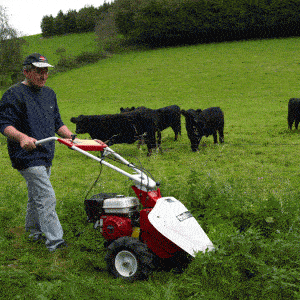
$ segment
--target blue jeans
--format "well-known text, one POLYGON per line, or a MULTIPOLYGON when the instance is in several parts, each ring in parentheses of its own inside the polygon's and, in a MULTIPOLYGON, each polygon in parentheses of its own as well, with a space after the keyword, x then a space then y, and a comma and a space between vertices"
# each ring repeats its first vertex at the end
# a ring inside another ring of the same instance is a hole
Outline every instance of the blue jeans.
POLYGON ((30 232, 30 236, 36 238, 41 237, 43 233, 46 238, 46 246, 50 251, 54 251, 58 245, 64 242, 63 237, 63 231, 55 209, 56 205, 56 201, 55 194, 50 181, 51 167, 38 166, 36 167, 30 167, 24 170, 19 170, 20 174, 25 178, 28 190, 28 198, 27 211, 25 223, 25 231, 30 232))

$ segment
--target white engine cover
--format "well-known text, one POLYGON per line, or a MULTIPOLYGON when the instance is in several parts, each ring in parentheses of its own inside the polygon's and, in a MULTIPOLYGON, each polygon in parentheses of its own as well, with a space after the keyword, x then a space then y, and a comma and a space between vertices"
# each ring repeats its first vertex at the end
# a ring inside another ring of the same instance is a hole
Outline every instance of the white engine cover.
POLYGON ((178 246, 194 257, 198 251, 205 252, 206 250, 210 251, 214 249, 214 247, 212 243, 197 221, 182 203, 174 197, 161 197, 157 202, 151 212, 149 213, 148 218, 150 222, 159 232, 178 246))

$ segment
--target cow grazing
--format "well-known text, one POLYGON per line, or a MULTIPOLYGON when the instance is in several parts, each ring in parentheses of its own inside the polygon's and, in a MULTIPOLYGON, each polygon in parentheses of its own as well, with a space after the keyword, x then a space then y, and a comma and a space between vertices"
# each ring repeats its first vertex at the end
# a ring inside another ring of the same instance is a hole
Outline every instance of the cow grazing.
POLYGON ((295 121, 295 128, 298 129, 298 125, 300 120, 300 99, 298 98, 292 98, 289 100, 288 107, 288 125, 289 129, 292 129, 293 124, 295 121))
POLYGON ((180 111, 185 118, 186 122, 186 127, 187 133, 191 143, 191 147, 192 151, 197 151, 200 142, 202 137, 204 136, 208 137, 209 135, 213 135, 214 143, 217 143, 217 131, 219 134, 219 139, 220 143, 224 143, 224 136, 223 132, 224 128, 224 115, 222 111, 219 107, 213 107, 203 110, 199 109, 195 110, 194 109, 184 110, 180 111))
POLYGON ((81 115, 76 118, 71 118, 71 122, 76 123, 76 133, 81 134, 88 133, 92 139, 98 139, 104 141, 109 145, 125 143, 131 144, 138 140, 143 135, 148 148, 147 156, 151 156, 152 149, 156 147, 155 133, 158 132, 156 115, 149 109, 145 108, 137 111, 133 111, 122 114, 94 115, 81 115))
MULTIPOLYGON (((182 135, 181 134, 181 116, 180 107, 176 105, 173 105, 153 110, 157 115, 158 125, 159 132, 163 131, 164 130, 169 127, 171 127, 174 132, 175 136, 175 142, 178 138, 178 134, 182 135)), ((122 113, 130 111, 138 110, 146 107, 139 107, 137 108, 133 107, 129 108, 125 108, 121 107, 120 112, 122 113)), ((158 137, 159 145, 161 142, 161 134, 159 133, 158 137)))

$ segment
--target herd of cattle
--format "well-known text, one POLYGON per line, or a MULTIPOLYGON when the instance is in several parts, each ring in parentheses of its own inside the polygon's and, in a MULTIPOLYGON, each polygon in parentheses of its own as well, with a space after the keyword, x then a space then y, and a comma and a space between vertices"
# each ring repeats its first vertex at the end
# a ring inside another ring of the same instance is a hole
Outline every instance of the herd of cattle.
MULTIPOLYGON (((70 121, 76 124, 76 134, 83 134, 88 133, 92 139, 100 139, 109 145, 125 143, 131 144, 139 140, 139 146, 142 142, 147 145, 148 151, 147 156, 151 155, 152 149, 157 148, 161 149, 161 132, 167 128, 171 127, 174 132, 176 141, 181 133, 181 115, 185 116, 186 131, 191 144, 192 151, 197 151, 200 142, 203 136, 213 135, 214 143, 217 143, 217 132, 219 135, 220 144, 224 142, 224 115, 222 111, 219 107, 211 107, 203 110, 199 109, 195 110, 194 109, 182 110, 177 105, 173 105, 158 109, 153 109, 142 107, 120 108, 120 113, 116 114, 96 115, 81 115, 77 117, 72 117, 70 121)), ((288 105, 288 125, 291 130, 294 122, 296 130, 300 121, 300 98, 290 98, 288 105)))
POLYGON ((170 106, 158 109, 152 109, 144 107, 120 108, 120 113, 116 114, 96 115, 81 115, 71 118, 71 122, 76 124, 76 134, 83 134, 88 133, 92 139, 98 139, 103 141, 109 145, 125 143, 131 144, 137 141, 143 142, 147 145, 148 151, 147 155, 150 156, 153 149, 157 147, 161 150, 161 132, 167 128, 171 127, 175 134, 175 141, 181 133, 181 114, 185 117, 187 133, 191 143, 191 147, 192 151, 197 151, 202 137, 205 136, 213 135, 214 143, 217 143, 217 131, 219 135, 220 144, 224 142, 224 115, 222 111, 219 107, 212 107, 204 110, 198 109, 181 110, 177 105, 170 106))

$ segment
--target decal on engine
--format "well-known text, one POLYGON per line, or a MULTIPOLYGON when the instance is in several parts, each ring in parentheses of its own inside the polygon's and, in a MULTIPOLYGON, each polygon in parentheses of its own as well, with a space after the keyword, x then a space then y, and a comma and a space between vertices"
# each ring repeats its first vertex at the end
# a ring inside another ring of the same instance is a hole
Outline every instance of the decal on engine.
POLYGON ((193 217, 191 213, 188 211, 185 212, 181 214, 176 216, 179 221, 181 222, 189 218, 193 217))

